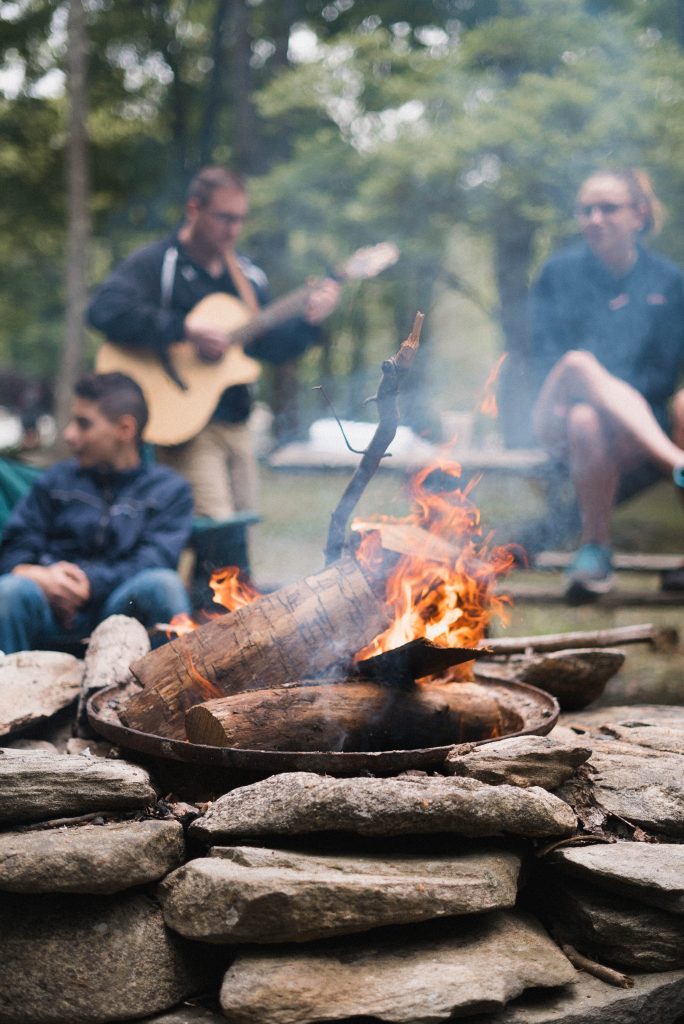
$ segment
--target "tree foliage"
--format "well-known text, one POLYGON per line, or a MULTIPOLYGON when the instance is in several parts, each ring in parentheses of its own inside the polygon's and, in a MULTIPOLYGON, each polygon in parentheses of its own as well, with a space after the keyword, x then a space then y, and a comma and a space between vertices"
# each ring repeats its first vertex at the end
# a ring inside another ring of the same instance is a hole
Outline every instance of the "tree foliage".
MULTIPOLYGON (((362 289, 351 289, 332 328, 346 356, 327 360, 332 373, 362 368, 374 341, 407 328, 417 308, 429 308, 436 290, 456 283, 445 258, 455 226, 464 224, 492 260, 501 345, 525 361, 525 291, 540 260, 572 231, 573 196, 580 179, 595 165, 639 165, 648 168, 671 213, 661 246, 684 263, 684 117, 684 57, 679 6, 674 0, 488 0, 473 4, 458 0, 333 0, 326 4, 295 0, 276 4, 248 0, 92 0, 87 5, 89 38, 89 126, 94 232, 91 261, 94 282, 123 254, 173 224, 181 214, 183 189, 189 175, 206 161, 230 162, 251 175, 254 212, 246 245, 269 270, 276 291, 295 285, 307 274, 335 264, 360 245, 391 237, 402 248, 401 262, 391 273, 362 289)), ((65 101, 58 87, 64 63, 64 7, 52 0, 0 3, 5 94, 0 100, 3 249, 0 271, 0 356, 3 362, 53 373, 63 332, 63 294, 65 101)), ((481 271, 476 269, 457 282, 468 296, 482 296, 481 271)))

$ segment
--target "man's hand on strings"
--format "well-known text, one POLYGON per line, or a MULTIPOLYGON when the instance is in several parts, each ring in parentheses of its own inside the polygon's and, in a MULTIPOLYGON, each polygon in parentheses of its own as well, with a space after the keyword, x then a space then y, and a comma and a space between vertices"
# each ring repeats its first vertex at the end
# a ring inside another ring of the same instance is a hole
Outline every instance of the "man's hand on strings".
POLYGON ((186 322, 185 338, 192 343, 200 359, 207 362, 215 362, 221 359, 230 344, 230 334, 226 331, 219 328, 211 327, 189 326, 186 322))

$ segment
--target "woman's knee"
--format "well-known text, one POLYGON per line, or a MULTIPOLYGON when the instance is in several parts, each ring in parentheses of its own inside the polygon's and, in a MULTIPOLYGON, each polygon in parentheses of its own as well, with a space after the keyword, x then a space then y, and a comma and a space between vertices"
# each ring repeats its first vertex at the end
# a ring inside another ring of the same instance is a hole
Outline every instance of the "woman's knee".
POLYGON ((587 403, 580 402, 571 406, 568 410, 566 422, 567 437, 570 443, 594 444, 605 439, 605 429, 603 421, 599 413, 595 407, 587 403))

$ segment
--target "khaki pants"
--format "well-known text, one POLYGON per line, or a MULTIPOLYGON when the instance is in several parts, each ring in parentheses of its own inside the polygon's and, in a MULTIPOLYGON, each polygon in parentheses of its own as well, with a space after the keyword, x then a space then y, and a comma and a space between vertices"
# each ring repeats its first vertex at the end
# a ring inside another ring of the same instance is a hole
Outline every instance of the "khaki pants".
POLYGON ((156 455, 159 462, 175 470, 188 480, 192 488, 195 505, 195 514, 219 519, 231 516, 236 512, 256 509, 258 493, 258 472, 250 430, 246 423, 232 424, 211 421, 196 437, 181 445, 156 448, 156 455))

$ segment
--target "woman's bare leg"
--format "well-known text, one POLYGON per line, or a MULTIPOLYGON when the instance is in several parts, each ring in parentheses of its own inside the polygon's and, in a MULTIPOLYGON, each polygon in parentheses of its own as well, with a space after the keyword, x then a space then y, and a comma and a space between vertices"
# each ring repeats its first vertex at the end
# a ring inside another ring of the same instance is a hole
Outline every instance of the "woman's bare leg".
MULTIPOLYGON (((590 406, 599 412, 609 434, 614 435, 623 447, 632 448, 644 458, 651 459, 666 473, 684 464, 684 447, 677 444, 663 431, 646 400, 635 388, 609 373, 592 354, 582 351, 572 351, 565 354, 550 372, 540 392, 533 415, 534 426, 541 443, 553 454, 563 457, 569 457, 568 436, 568 415, 571 408, 580 402, 590 406)), ((680 440, 684 442, 684 398, 682 398, 680 416, 680 440)))
POLYGON ((592 406, 580 403, 569 408, 566 424, 569 468, 581 514, 582 528, 582 543, 610 544, 611 519, 616 499, 620 476, 620 467, 615 457, 614 447, 611 443, 600 415, 592 406))

